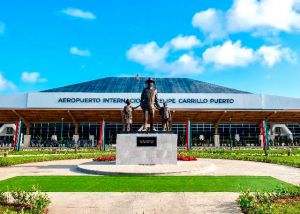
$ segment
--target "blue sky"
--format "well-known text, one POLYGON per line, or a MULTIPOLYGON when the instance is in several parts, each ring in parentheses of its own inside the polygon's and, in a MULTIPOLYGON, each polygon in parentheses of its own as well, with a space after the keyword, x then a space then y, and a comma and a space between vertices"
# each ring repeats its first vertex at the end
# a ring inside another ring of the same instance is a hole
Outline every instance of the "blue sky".
POLYGON ((188 77, 250 92, 296 97, 300 97, 300 64, 299 60, 300 48, 300 0, 230 0, 214 1, 192 0, 160 0, 142 1, 132 0, 122 1, 72 0, 48 1, 2 0, 0 6, 0 94, 37 91, 95 79, 108 76, 134 76, 138 74, 142 76, 165 77, 188 77))

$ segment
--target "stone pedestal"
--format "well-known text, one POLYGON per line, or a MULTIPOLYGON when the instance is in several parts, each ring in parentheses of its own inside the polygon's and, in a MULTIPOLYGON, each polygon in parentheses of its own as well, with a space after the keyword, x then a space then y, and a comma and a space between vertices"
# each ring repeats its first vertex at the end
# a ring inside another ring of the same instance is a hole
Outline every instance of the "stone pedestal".
POLYGON ((169 133, 165 133, 126 133, 117 135, 116 154, 116 165, 140 165, 169 164, 177 164, 177 134, 169 133))
POLYGON ((31 136, 32 135, 24 135, 23 146, 21 147, 26 148, 28 148, 30 146, 31 136))
POLYGON ((219 148, 220 146, 220 135, 214 135, 214 143, 215 147, 219 148))

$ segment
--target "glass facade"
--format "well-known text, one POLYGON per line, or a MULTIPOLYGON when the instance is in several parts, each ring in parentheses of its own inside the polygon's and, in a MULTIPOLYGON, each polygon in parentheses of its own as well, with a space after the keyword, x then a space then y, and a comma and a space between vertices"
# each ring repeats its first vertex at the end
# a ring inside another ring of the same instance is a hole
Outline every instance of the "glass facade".
MULTIPOLYGON (((74 131, 74 127, 72 123, 33 123, 30 128, 31 140, 31 147, 71 147, 75 145, 72 142, 74 131)), ((221 146, 260 146, 259 141, 260 129, 257 124, 220 124, 218 130, 220 137, 220 142, 221 146)), ((192 137, 192 147, 210 147, 214 146, 214 137, 215 129, 213 124, 201 123, 192 123, 191 129, 192 137)), ((78 131, 79 137, 78 147, 93 147, 97 146, 100 130, 100 123, 80 123, 78 131)), ((105 129, 105 144, 112 146, 116 143, 116 134, 122 132, 122 123, 107 123, 105 129)), ((185 146, 185 138, 186 128, 184 123, 180 123, 178 124, 173 124, 172 129, 173 132, 178 134, 178 146, 185 146)), ((300 124, 294 124, 292 125, 287 125, 293 134, 295 145, 300 145, 300 124)), ((288 146, 288 142, 284 141, 285 138, 277 138, 270 145, 279 146, 283 144, 288 146)), ((143 124, 133 124, 132 129, 137 132, 143 124)), ((155 127, 158 131, 162 129, 161 124, 155 124, 155 127)), ((25 133, 25 126, 21 132, 25 133)))

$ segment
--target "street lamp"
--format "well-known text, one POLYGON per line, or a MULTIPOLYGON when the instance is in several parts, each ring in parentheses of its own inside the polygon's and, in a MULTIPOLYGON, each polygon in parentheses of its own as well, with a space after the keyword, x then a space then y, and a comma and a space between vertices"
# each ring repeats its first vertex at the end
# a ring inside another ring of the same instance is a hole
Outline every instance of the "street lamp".
POLYGON ((231 129, 231 116, 229 119, 230 124, 229 122, 229 134, 230 146, 232 149, 232 142, 231 129))
POLYGON ((63 140, 63 124, 64 118, 61 118, 61 130, 60 143, 61 147, 62 146, 63 140))

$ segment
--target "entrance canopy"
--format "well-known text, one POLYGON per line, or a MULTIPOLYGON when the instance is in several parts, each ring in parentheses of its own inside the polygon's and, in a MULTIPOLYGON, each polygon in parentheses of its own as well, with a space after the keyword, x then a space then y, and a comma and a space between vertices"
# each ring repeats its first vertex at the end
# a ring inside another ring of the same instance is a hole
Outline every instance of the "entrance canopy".
MULTIPOLYGON (((194 122, 213 123, 259 123, 261 120, 266 119, 270 122, 279 123, 300 123, 300 110, 191 110, 173 109, 173 122, 176 123, 184 122, 187 118, 194 122)), ((122 121, 120 109, 67 109, 20 109, 14 110, 10 109, 2 110, 0 112, 0 123, 10 123, 14 122, 20 118, 29 123, 48 122, 61 122, 63 117, 63 122, 73 122, 77 123, 84 122, 98 122, 104 118, 107 122, 120 122, 122 121)), ((136 110, 133 114, 134 122, 138 123, 142 123, 143 114, 141 110, 136 110)), ((155 121, 160 122, 160 118, 157 111, 155 121)))

